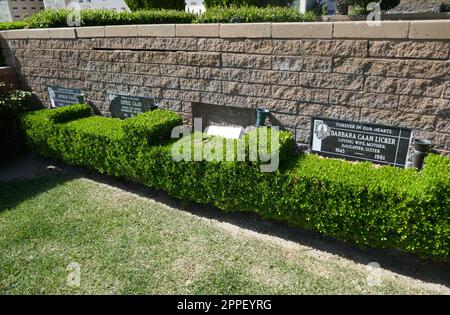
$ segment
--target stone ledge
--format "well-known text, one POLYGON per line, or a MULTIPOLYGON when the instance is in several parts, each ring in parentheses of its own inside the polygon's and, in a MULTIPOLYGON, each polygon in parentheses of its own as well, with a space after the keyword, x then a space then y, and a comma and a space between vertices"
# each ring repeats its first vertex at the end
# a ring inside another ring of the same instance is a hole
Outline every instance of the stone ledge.
POLYGON ((381 21, 379 25, 375 22, 360 21, 344 22, 310 22, 288 23, 256 23, 222 24, 163 24, 131 25, 101 26, 69 28, 29 29, 0 31, 0 36, 4 39, 63 39, 109 37, 192 37, 251 38, 258 38, 293 39, 297 38, 320 39, 339 39, 343 38, 350 39, 431 39, 450 40, 450 20, 424 20, 420 21, 381 21))
POLYGON ((50 39, 49 29, 27 29, 25 30, 9 30, 7 31, 7 35, 8 39, 50 39))
POLYGON ((91 27, 78 27, 74 30, 76 30, 76 36, 79 38, 90 38, 105 37, 105 31, 104 26, 95 26, 91 27))
POLYGON ((138 36, 147 37, 174 37, 175 35, 175 24, 155 24, 153 25, 139 25, 137 26, 137 30, 138 36))
POLYGON ((409 31, 409 39, 450 39, 450 20, 441 20, 429 21, 425 20, 423 21, 411 21, 409 31))
POLYGON ((75 29, 73 28, 51 28, 53 29, 48 29, 50 37, 50 38, 55 39, 75 39, 76 37, 75 29))
POLYGON ((219 33, 220 25, 218 24, 176 24, 176 36, 179 37, 219 37, 219 33))
POLYGON ((0 40, 3 39, 8 39, 7 32, 5 29, 4 31, 0 31, 0 40))
POLYGON ((404 39, 408 38, 409 21, 383 21, 379 22, 357 21, 355 22, 334 22, 333 38, 356 38, 379 39, 404 39))
POLYGON ((118 25, 116 26, 105 26, 105 37, 137 37, 138 35, 138 29, 137 25, 118 25))
POLYGON ((220 37, 227 38, 271 38, 271 23, 247 23, 245 24, 220 24, 220 37))
POLYGON ((333 23, 329 22, 323 22, 319 23, 313 22, 301 22, 297 23, 272 23, 272 38, 332 38, 333 32, 333 23))

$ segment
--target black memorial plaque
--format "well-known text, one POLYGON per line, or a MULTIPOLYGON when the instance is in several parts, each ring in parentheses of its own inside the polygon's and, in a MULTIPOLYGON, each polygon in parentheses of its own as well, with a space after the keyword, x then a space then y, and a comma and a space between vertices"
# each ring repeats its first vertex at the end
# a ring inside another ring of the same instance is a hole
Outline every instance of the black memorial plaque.
POLYGON ((375 163, 400 167, 405 167, 407 162, 409 147, 411 141, 412 133, 411 129, 388 126, 320 118, 312 118, 311 125, 311 135, 310 144, 311 152, 327 157, 342 158, 355 161, 369 161, 375 163))
POLYGON ((158 108, 155 104, 155 98, 151 97, 151 98, 146 97, 132 96, 116 94, 108 94, 108 98, 110 103, 111 116, 117 118, 123 119, 133 117, 140 113, 143 113, 158 108))
POLYGON ((78 102, 77 96, 81 95, 81 90, 74 88, 67 88, 59 86, 47 86, 49 96, 52 108, 58 107, 69 106, 67 105, 77 104, 78 102))

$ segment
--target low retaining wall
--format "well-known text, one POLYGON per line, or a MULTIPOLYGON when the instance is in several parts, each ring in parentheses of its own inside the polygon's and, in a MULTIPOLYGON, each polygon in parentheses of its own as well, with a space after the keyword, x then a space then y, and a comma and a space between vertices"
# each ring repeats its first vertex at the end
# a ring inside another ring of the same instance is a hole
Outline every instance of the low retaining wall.
POLYGON ((57 85, 81 89, 101 114, 109 114, 107 92, 161 98, 161 106, 179 112, 188 124, 192 118, 192 107, 198 104, 246 108, 266 107, 273 111, 272 123, 293 131, 299 144, 308 142, 310 118, 316 116, 401 126, 414 129, 416 137, 430 138, 439 152, 450 156, 450 20, 434 21, 398 21, 382 22, 379 26, 362 22, 227 24, 171 25, 141 25, 1 31, 3 52, 9 64, 15 66, 22 86, 33 90, 44 104, 49 104, 46 85, 57 85))

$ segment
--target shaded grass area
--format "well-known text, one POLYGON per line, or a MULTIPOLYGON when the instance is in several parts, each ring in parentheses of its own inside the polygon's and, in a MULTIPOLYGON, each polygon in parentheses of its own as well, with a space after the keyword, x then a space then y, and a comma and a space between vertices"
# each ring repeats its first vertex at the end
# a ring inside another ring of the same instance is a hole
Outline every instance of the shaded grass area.
POLYGON ((367 286, 368 273, 365 267, 343 259, 333 258, 303 246, 289 246, 249 236, 238 231, 232 232, 222 227, 220 222, 203 219, 139 196, 82 178, 71 178, 64 175, 59 175, 30 180, 0 183, 0 294, 225 294, 348 294, 371 293, 392 294, 425 293, 442 293, 446 291, 407 278, 383 275, 381 285, 367 286), (81 270, 81 287, 67 287, 68 265, 73 262, 79 263, 81 270))

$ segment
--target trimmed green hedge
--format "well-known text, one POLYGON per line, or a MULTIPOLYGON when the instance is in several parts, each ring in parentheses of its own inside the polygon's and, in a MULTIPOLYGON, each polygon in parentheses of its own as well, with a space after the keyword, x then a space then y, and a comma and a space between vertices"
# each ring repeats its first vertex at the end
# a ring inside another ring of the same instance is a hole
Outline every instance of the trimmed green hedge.
MULTIPOLYGON (((295 155, 292 151, 292 136, 287 132, 280 132, 280 146, 271 150, 272 154, 280 150, 282 163, 278 171, 271 173, 260 172, 261 161, 252 162, 246 161, 174 161, 171 151, 178 150, 183 141, 194 146, 224 139, 199 135, 199 141, 192 143, 189 139, 195 139, 195 135, 179 140, 168 140, 171 128, 182 121, 173 112, 161 110, 150 112, 122 121, 115 119, 99 117, 79 118, 90 113, 90 108, 83 105, 76 105, 65 108, 28 113, 22 116, 23 129, 30 146, 43 155, 63 160, 71 164, 82 165, 110 174, 128 178, 154 188, 164 190, 174 197, 214 205, 226 211, 242 211, 255 212, 264 217, 287 222, 292 225, 314 230, 338 239, 352 241, 361 246, 401 249, 438 260, 450 261, 450 158, 431 154, 422 173, 412 169, 402 169, 388 166, 380 167, 367 163, 352 163, 342 160, 322 158, 314 155, 295 155), (67 121, 72 110, 77 120, 67 121)), ((233 155, 239 141, 244 141, 247 157, 249 139, 248 135, 241 140, 234 141, 233 155)))
POLYGON ((310 22, 315 21, 316 15, 312 12, 308 12, 304 14, 300 13, 294 8, 278 7, 269 7, 265 8, 251 7, 216 7, 209 9, 195 20, 196 23, 227 23, 236 22, 241 23, 264 22, 310 22))
POLYGON ((140 10, 159 9, 163 9, 184 10, 185 8, 185 0, 125 0, 125 1, 129 8, 133 11, 140 10))
MULTIPOLYGON (((314 13, 300 14, 295 9, 276 7, 261 8, 253 7, 212 8, 202 15, 198 15, 187 12, 174 10, 143 10, 128 12, 119 12, 111 10, 80 10, 81 26, 118 25, 143 24, 210 23, 226 23, 240 21, 244 23, 257 22, 287 22, 314 21, 315 17, 314 13)), ((0 30, 19 28, 39 28, 68 27, 67 22, 68 17, 73 11, 64 9, 56 10, 51 9, 38 12, 23 22, 10 22, 0 23, 0 30)))
POLYGON ((0 30, 6 30, 19 29, 26 28, 28 25, 29 24, 23 21, 13 21, 11 22, 0 22, 0 30))
POLYGON ((275 6, 285 7, 291 4, 294 0, 204 0, 206 8, 221 7, 229 7, 256 6, 260 7, 275 6))
MULTIPOLYGON (((188 12, 173 10, 143 10, 131 12, 120 12, 112 10, 104 10, 101 9, 97 10, 80 10, 81 26, 115 25, 142 24, 160 24, 183 23, 191 23, 195 16, 195 15, 188 12)), ((67 17, 74 11, 61 9, 63 10, 46 10, 38 12, 25 21, 30 28, 67 27, 67 17)))
POLYGON ((248 6, 258 6, 259 2, 259 0, 204 0, 205 7, 208 9, 216 7, 228 7, 235 6, 233 7, 248 6))

